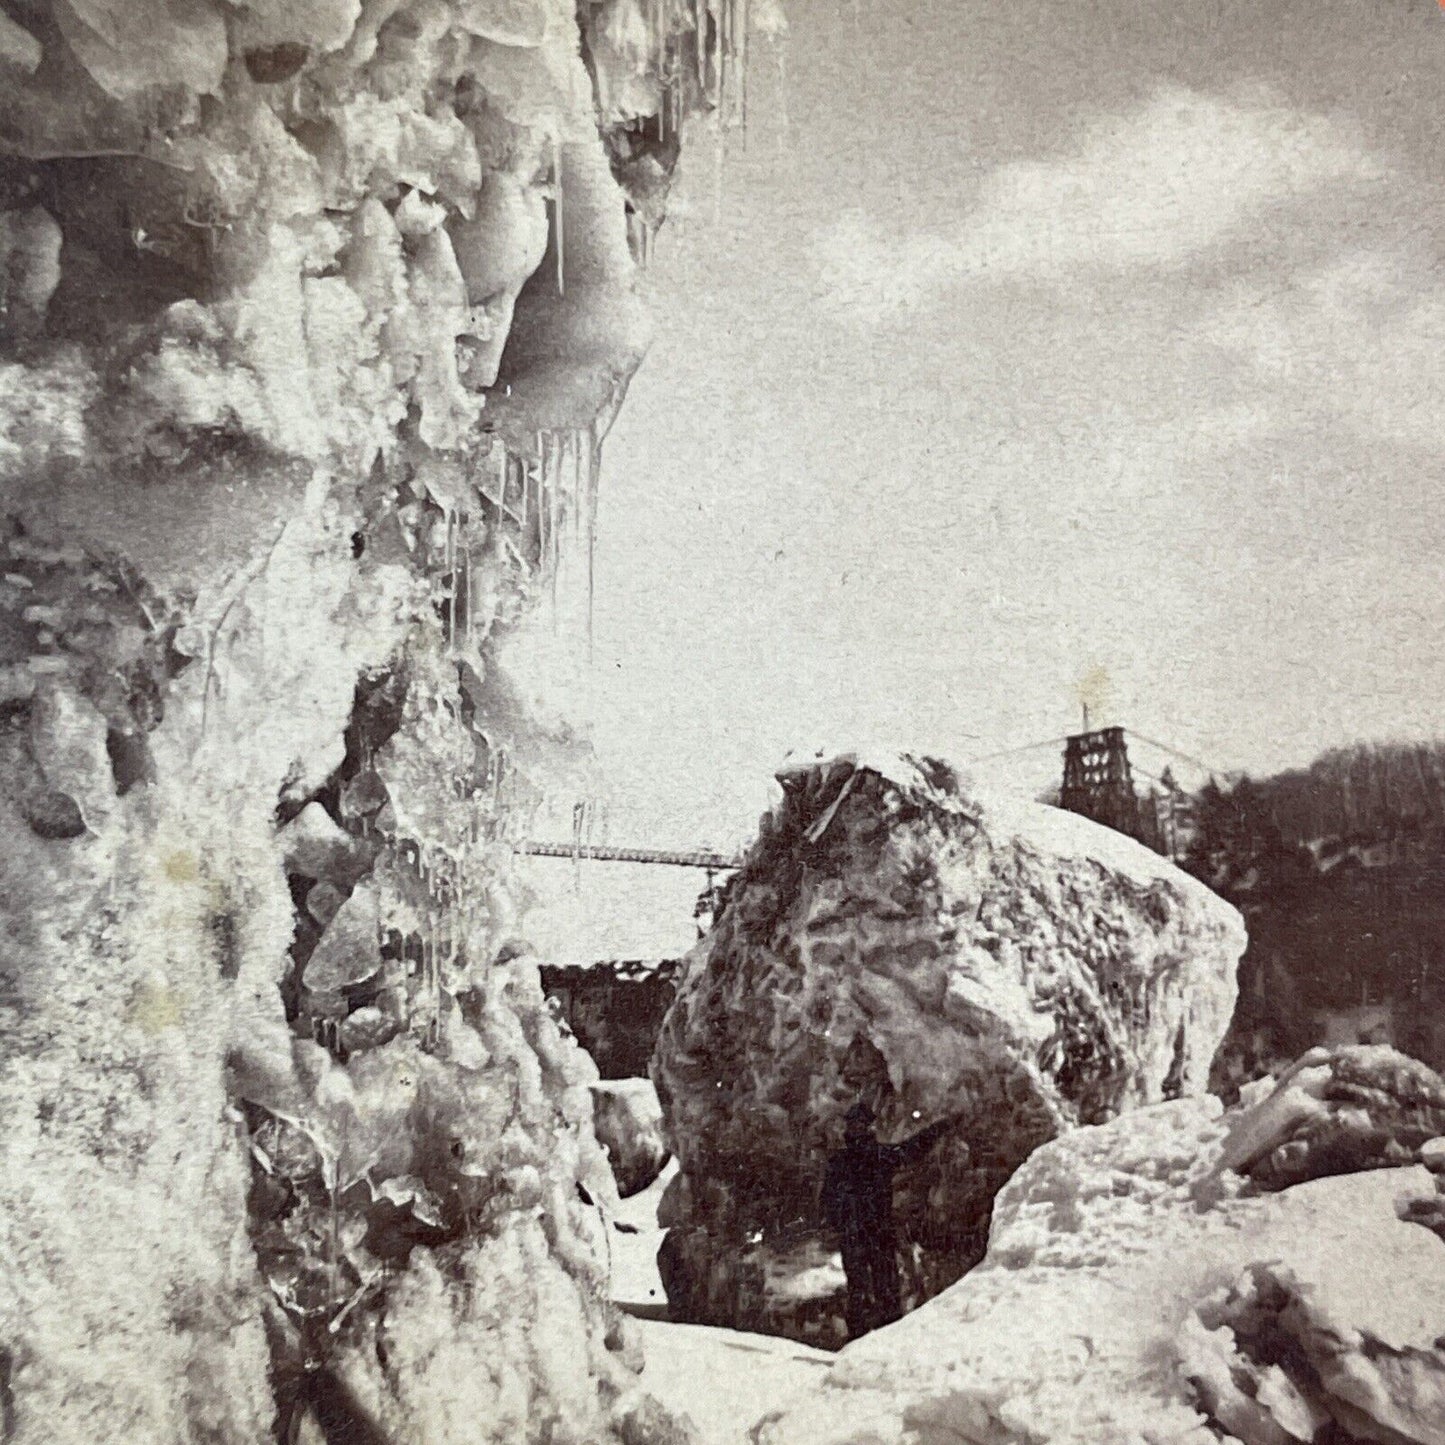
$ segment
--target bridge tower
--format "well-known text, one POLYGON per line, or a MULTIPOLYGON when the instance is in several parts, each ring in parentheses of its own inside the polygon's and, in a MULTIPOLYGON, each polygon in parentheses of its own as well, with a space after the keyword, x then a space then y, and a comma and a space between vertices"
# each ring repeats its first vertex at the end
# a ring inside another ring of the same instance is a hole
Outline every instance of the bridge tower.
POLYGON ((1110 727, 1069 736, 1065 740, 1060 806, 1143 841, 1148 841, 1139 801, 1135 791, 1123 727, 1110 727))

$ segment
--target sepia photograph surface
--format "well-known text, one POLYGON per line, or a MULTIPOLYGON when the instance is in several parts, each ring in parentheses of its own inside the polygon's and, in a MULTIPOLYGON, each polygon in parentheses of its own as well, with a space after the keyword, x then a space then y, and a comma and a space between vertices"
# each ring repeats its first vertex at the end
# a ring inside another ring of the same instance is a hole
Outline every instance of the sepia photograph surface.
POLYGON ((1445 1445, 1445 0, 0 0, 0 1445, 1445 1445))

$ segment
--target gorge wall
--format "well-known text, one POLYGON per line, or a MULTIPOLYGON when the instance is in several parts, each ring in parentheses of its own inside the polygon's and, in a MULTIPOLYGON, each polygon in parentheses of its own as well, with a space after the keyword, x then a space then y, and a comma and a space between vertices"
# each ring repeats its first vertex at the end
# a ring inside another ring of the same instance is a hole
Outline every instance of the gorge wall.
POLYGON ((647 341, 632 258, 660 222, 684 116, 728 108, 748 29, 734 0, 244 0, 15 0, 0 10, 0 862, 0 1435, 18 1442, 348 1440, 643 1441, 669 1428, 636 1389, 625 1339, 608 1309, 593 1208, 613 1187, 591 1129, 590 1066, 555 1028, 526 957, 497 960, 512 926, 509 829, 569 746, 532 723, 495 661, 500 641, 554 579, 566 548, 587 549, 601 444, 647 341))

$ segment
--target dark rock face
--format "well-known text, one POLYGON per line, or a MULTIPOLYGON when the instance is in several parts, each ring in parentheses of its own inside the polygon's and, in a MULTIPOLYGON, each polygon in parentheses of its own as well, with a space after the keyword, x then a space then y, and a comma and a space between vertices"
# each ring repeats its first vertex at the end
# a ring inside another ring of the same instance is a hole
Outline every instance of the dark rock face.
POLYGON ((582 1048, 591 1056, 603 1080, 646 1078, 663 1019, 675 996, 678 961, 666 960, 655 963, 603 962, 587 966, 560 967, 543 965, 541 969, 542 986, 582 1048))
POLYGON ((681 1172, 665 1204, 669 1231, 660 1259, 673 1310, 684 1318, 825 1340, 841 1326, 838 1271, 818 1211, 818 1189, 848 1108, 861 1097, 877 1109, 880 1139, 895 1142, 948 1115, 961 1115, 955 1131, 895 1178, 905 1300, 927 1299, 982 1257, 993 1196, 1035 1147, 1076 1124, 1098 1122, 1134 1105, 1201 1090, 1234 1001, 1233 967, 1245 940, 1237 914, 1204 887, 1137 845, 1073 815, 1036 807, 1013 811, 981 801, 949 767, 931 760, 840 758, 783 775, 785 797, 727 892, 713 930, 688 959, 655 1053, 652 1070, 681 1172))

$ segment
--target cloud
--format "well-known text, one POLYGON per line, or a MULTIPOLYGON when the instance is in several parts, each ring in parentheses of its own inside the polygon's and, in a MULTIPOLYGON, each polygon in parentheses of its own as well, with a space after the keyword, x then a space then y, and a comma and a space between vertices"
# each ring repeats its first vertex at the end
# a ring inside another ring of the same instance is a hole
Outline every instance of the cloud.
POLYGON ((1096 123, 1073 153, 1060 159, 1006 163, 984 176, 974 203, 956 228, 900 235, 860 212, 850 212, 817 235, 815 245, 824 288, 833 304, 858 316, 876 320, 927 307, 949 287, 975 279, 1020 279, 1065 286, 1082 274, 1179 267, 1191 263, 1262 220, 1271 207, 1336 185, 1375 182, 1385 174, 1377 161, 1323 118, 1262 101, 1236 101, 1169 88, 1132 114, 1096 123))
POLYGON ((1255 396, 1273 395, 1280 410, 1299 416, 1323 411, 1322 423, 1335 433, 1345 424, 1358 435, 1439 452, 1439 416, 1445 403, 1445 378, 1438 361, 1445 349, 1445 290, 1408 248, 1357 248, 1292 276, 1286 286, 1242 279, 1229 289, 1204 331, 1204 338, 1250 367, 1255 396))

